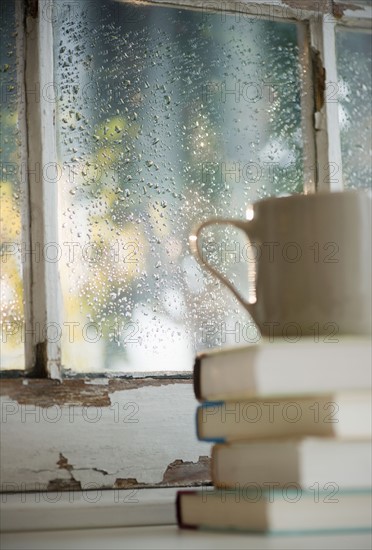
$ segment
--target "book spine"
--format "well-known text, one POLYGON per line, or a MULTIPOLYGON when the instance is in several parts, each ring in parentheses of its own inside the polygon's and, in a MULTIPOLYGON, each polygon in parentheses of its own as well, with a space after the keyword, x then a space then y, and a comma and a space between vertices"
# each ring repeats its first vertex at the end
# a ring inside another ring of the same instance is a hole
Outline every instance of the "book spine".
POLYGON ((210 438, 202 435, 201 425, 203 424, 204 411, 205 411, 211 408, 219 408, 225 404, 221 401, 210 401, 204 403, 197 408, 195 417, 196 421, 196 434, 199 441, 207 442, 212 443, 218 443, 222 444, 226 442, 225 437, 214 437, 210 438))
POLYGON ((201 390, 201 378, 202 356, 198 355, 197 355, 194 363, 193 376, 193 387, 195 396, 197 400, 202 401, 203 399, 202 393, 201 390))
POLYGON ((182 515, 182 495, 185 494, 196 494, 196 491, 178 491, 176 497, 176 513, 177 523, 179 528, 186 529, 197 530, 198 526, 194 525, 190 525, 183 522, 182 515))

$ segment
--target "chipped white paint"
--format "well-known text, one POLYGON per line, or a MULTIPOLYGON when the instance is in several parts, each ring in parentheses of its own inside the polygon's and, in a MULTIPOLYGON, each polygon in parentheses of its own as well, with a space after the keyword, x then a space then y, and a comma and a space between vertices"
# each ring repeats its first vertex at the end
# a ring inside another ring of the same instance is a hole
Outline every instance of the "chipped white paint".
POLYGON ((334 0, 334 7, 341 6, 343 10, 342 18, 340 22, 344 25, 354 27, 365 28, 371 30, 372 8, 370 0, 334 0))
POLYGON ((160 483, 169 464, 178 459, 195 462, 203 455, 209 455, 211 445, 197 441, 195 430, 195 411, 197 404, 190 384, 172 384, 167 386, 142 388, 115 392, 110 395, 111 405, 107 407, 55 406, 44 408, 19 404, 5 397, 1 400, 2 424, 2 440, 7 443, 1 446, 2 491, 44 490, 52 480, 75 480, 81 483, 81 488, 113 487, 117 479, 135 478, 139 483, 154 484, 160 483), (61 455, 67 460, 70 471, 57 465, 61 455))
MULTIPOLYGON (((310 22, 311 46, 314 52, 318 52, 320 62, 325 71, 323 104, 321 108, 315 115, 315 130, 317 154, 317 190, 322 191, 339 191, 343 190, 342 169, 341 144, 339 123, 338 84, 335 38, 335 23, 326 19, 315 19, 310 22)), ((322 81, 322 77, 318 72, 317 78, 322 81)))
POLYGON ((304 171, 303 177, 304 179, 304 194, 316 192, 317 186, 316 153, 315 143, 316 141, 314 123, 314 106, 313 89, 311 53, 309 43, 309 26, 304 24, 298 24, 297 31, 299 50, 299 55, 301 90, 301 118, 304 147, 303 155, 304 171))
POLYGON ((170 7, 180 7, 185 9, 200 10, 206 13, 211 12, 225 12, 249 18, 290 19, 300 21, 308 20, 313 17, 324 17, 327 21, 347 25, 370 28, 370 22, 372 15, 372 8, 368 0, 316 0, 236 0, 116 0, 120 2, 136 4, 153 4, 170 7))
MULTIPOLYGON (((22 159, 27 159, 27 170, 23 171, 24 184, 27 188, 28 214, 25 221, 31 225, 26 228, 27 236, 26 243, 28 262, 24 277, 27 277, 26 289, 30 288, 25 297, 29 301, 25 311, 25 322, 27 330, 25 336, 26 368, 30 369, 34 366, 36 357, 36 345, 46 339, 43 329, 51 323, 60 323, 59 315, 61 302, 59 289, 57 263, 53 261, 43 261, 46 257, 52 257, 58 240, 57 219, 57 194, 58 174, 55 131, 55 103, 49 99, 53 80, 53 46, 52 25, 50 18, 26 16, 23 28, 23 14, 18 5, 17 14, 18 50, 20 69, 23 73, 20 77, 23 94, 20 99, 25 105, 24 114, 21 121, 21 131, 26 132, 22 141, 22 159)), ((46 347, 47 361, 45 367, 50 378, 59 378, 60 356, 59 342, 54 342, 49 339, 46 347)))

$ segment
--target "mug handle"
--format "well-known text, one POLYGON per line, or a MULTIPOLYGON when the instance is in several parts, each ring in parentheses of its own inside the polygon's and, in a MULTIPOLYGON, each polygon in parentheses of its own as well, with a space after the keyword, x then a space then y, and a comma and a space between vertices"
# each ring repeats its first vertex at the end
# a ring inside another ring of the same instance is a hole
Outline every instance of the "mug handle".
MULTIPOLYGON (((228 287, 240 303, 247 309, 250 314, 254 317, 254 311, 256 300, 248 301, 243 298, 233 284, 223 275, 216 270, 209 262, 205 260, 198 246, 198 241, 201 231, 208 226, 217 225, 232 225, 243 231, 248 237, 248 230, 253 228, 253 221, 242 221, 234 219, 222 219, 217 218, 208 220, 202 223, 195 228, 189 238, 190 247, 193 254, 199 262, 202 265, 213 275, 219 279, 222 283, 228 287)), ((248 280, 255 285, 256 269, 248 263, 248 280)))

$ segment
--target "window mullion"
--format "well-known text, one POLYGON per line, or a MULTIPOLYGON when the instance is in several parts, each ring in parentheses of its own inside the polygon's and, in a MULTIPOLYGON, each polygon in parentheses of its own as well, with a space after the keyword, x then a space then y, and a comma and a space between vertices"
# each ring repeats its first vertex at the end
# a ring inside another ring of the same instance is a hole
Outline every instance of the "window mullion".
POLYGON ((53 84, 53 57, 52 24, 49 17, 41 17, 44 0, 34 1, 24 0, 24 68, 23 73, 25 97, 24 106, 24 121, 26 136, 22 154, 26 156, 25 184, 27 188, 28 211, 27 222, 29 226, 28 250, 25 255, 28 259, 24 275, 30 280, 26 284, 30 291, 25 293, 26 302, 30 298, 30 304, 27 310, 25 337, 26 353, 26 368, 36 376, 56 378, 60 377, 60 345, 59 341, 60 327, 59 309, 60 297, 57 256, 58 258, 57 197, 58 167, 56 160, 55 117, 55 103, 48 101, 48 91, 53 84))
POLYGON ((305 24, 299 24, 298 29, 299 61, 300 65, 301 93, 302 130, 304 143, 303 161, 304 165, 304 185, 303 189, 304 193, 312 193, 316 192, 316 177, 317 173, 316 166, 316 155, 314 119, 314 104, 312 72, 311 52, 310 33, 309 26, 305 24))
POLYGON ((310 29, 314 86, 315 116, 314 120, 315 130, 317 166, 317 191, 339 191, 343 189, 340 130, 338 108, 338 101, 332 92, 338 89, 335 37, 335 23, 333 19, 326 17, 310 19, 310 29))

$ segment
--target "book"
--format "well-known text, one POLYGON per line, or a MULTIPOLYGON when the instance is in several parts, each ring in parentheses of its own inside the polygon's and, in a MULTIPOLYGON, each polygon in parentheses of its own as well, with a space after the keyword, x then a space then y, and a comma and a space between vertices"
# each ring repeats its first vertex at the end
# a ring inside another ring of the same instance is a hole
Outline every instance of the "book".
POLYGON ((178 525, 183 528, 199 529, 240 530, 277 534, 283 533, 362 530, 369 530, 371 526, 372 511, 370 490, 357 490, 341 491, 333 495, 298 489, 265 490, 235 491, 208 490, 204 488, 200 491, 178 491, 177 496, 177 517, 178 525))
POLYGON ((221 445, 217 444, 212 449, 212 479, 214 486, 221 488, 237 488, 246 487, 253 483, 263 487, 293 485, 306 489, 319 488, 332 490, 332 487, 351 488, 361 488, 372 487, 372 446, 370 440, 360 441, 348 441, 329 438, 305 438, 282 440, 272 440, 261 442, 254 441, 221 445))
POLYGON ((240 400, 263 396, 297 394, 316 394, 334 391, 352 390, 372 388, 372 365, 371 340, 367 338, 347 338, 334 342, 314 342, 314 338, 306 337, 295 343, 273 341, 241 347, 229 348, 206 351, 197 355, 194 366, 194 391, 198 401, 240 400))
POLYGON ((355 439, 362 438, 371 438, 371 420, 372 416, 371 397, 371 391, 362 391, 356 392, 342 392, 324 395, 280 398, 230 402, 207 402, 197 408, 196 416, 197 424, 197 435, 200 440, 216 442, 230 442, 246 440, 306 436, 323 436, 355 439))

